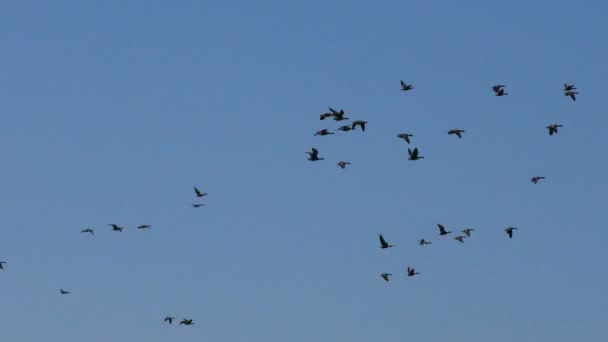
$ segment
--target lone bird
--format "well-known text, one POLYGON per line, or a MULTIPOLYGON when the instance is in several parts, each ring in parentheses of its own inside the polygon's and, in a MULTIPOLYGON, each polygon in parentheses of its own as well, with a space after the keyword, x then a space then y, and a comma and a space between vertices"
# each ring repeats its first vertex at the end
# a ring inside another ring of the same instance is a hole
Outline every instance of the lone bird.
POLYGON ((497 94, 501 91, 505 92, 504 91, 504 87, 505 89, 506 85, 494 85, 493 87, 492 85, 492 90, 497 94))
POLYGON ((94 235, 94 230, 90 228, 86 228, 82 230, 81 229, 81 233, 91 233, 89 234, 94 235))
POLYGON ((311 148, 311 152, 305 152, 309 154, 309 156, 308 160, 313 161, 323 160, 325 158, 319 158, 318 155, 318 150, 314 148, 311 148))
POLYGON ((433 244, 432 243, 431 241, 428 241, 423 238, 424 239, 419 240, 418 244, 422 246, 429 244, 433 244))
POLYGON ((198 208, 205 205, 206 204, 198 203, 190 203, 191 206, 195 208, 198 208))
POLYGON ((383 238, 382 234, 379 234, 380 246, 381 249, 384 249, 393 247, 393 245, 387 243, 385 239, 383 238))
POLYGON ((438 227, 440 232, 439 231, 439 235, 446 235, 450 233, 451 233, 451 231, 447 231, 445 230, 445 226, 442 224, 437 224, 438 227))
POLYGON ((360 126, 362 131, 365 131, 365 127, 367 123, 366 121, 361 120, 357 120, 351 123, 353 124, 351 126, 352 130, 355 130, 357 125, 359 125, 360 126))
POLYGON ((352 130, 351 126, 349 125, 343 125, 345 126, 340 126, 342 127, 338 128, 338 130, 346 132, 352 130))
POLYGON ((405 133, 401 133, 397 135, 397 137, 404 140, 409 144, 410 144, 410 137, 411 137, 415 136, 413 134, 405 133))
POLYGON ((180 321, 179 325, 185 324, 183 325, 190 325, 194 324, 192 319, 188 319, 190 320, 184 318, 183 320, 182 318, 182 321, 180 321))
POLYGON ((151 229, 151 225, 149 224, 142 224, 144 225, 140 225, 136 228, 141 229, 151 229))
POLYGON ((471 232, 475 230, 474 229, 468 228, 464 229, 460 232, 464 233, 467 237, 470 237, 471 236, 471 232))
POLYGON ((406 84, 402 79, 400 82, 402 90, 401 88, 402 91, 407 91, 412 90, 414 89, 413 85, 410 85, 406 84))
POLYGON ((408 265, 407 271, 407 275, 411 277, 412 276, 419 274, 419 273, 414 271, 416 270, 412 267, 409 267, 408 265))
POLYGON ((333 134, 335 133, 331 132, 327 129, 323 129, 319 131, 314 134, 314 136, 318 136, 316 135, 323 136, 333 134))
POLYGON ((574 101, 576 101, 576 96, 574 96, 580 93, 573 91, 567 91, 563 94, 566 96, 568 96, 574 101))
POLYGON ((564 125, 558 124, 552 124, 545 127, 549 130, 548 131, 549 135, 557 134, 558 132, 558 128, 562 127, 564 125))
POLYGON ((517 229, 516 227, 507 227, 509 228, 505 228, 505 231, 509 237, 510 238, 512 238, 513 234, 513 231, 517 229))
POLYGON ((451 129, 450 131, 449 129, 447 133, 450 135, 455 135, 459 137, 460 138, 462 138, 462 133, 466 132, 465 130, 455 129, 451 129))
POLYGON ((562 90, 567 91, 571 91, 577 89, 574 85, 570 85, 566 83, 564 83, 564 89, 562 90))
POLYGON ((0 270, 3 270, 4 268, 4 264, 6 264, 6 261, 0 261, 0 270))
POLYGON ((346 165, 350 165, 351 163, 349 162, 341 161, 336 164, 343 169, 345 169, 346 165))
POLYGON ((417 148, 415 148, 412 150, 408 148, 408 152, 409 156, 408 160, 416 160, 426 158, 423 156, 419 156, 419 152, 417 148))
POLYGON ((464 243, 464 238, 465 240, 466 236, 456 236, 455 239, 456 240, 462 243, 464 243))
POLYGON ((209 194, 201 192, 195 185, 194 189, 196 197, 202 198, 203 197, 209 194))
POLYGON ((64 289, 60 289, 60 293, 63 295, 71 293, 71 292, 63 290, 64 289))
POLYGON ((389 273, 382 273, 380 276, 387 282, 389 281, 389 277, 393 275, 389 273))
POLYGON ((116 225, 117 224, 108 224, 108 225, 112 226, 112 230, 115 231, 116 231, 123 232, 121 231, 125 228, 124 227, 116 225))
POLYGON ((166 316, 168 317, 165 317, 164 321, 170 323, 168 324, 172 324, 172 323, 174 319, 174 317, 166 316))
POLYGON ((545 179, 545 177, 543 176, 535 176, 531 178, 531 182, 534 184, 536 184, 541 180, 545 179))

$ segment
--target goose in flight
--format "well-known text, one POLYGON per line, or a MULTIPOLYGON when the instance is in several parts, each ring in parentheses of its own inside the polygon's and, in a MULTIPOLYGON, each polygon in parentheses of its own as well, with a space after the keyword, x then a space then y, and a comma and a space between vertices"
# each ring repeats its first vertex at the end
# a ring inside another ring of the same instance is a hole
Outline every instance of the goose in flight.
POLYGON ((365 131, 365 129, 367 122, 362 120, 357 120, 353 122, 352 121, 351 129, 353 130, 357 129, 356 128, 358 124, 360 126, 362 131, 365 131))
POLYGON ((192 319, 184 319, 186 318, 182 319, 182 321, 180 321, 179 325, 183 325, 182 324, 186 325, 190 325, 194 324, 192 319))
POLYGON ((108 224, 108 225, 112 226, 112 230, 115 231, 116 231, 123 232, 121 231, 125 228, 124 227, 116 225, 117 224, 108 224))
POLYGON ((460 232, 464 233, 467 237, 470 237, 471 236, 471 232, 475 230, 474 229, 468 228, 464 229, 460 232))
POLYGON ((558 132, 558 128, 562 127, 564 125, 558 124, 552 124, 545 127, 549 130, 548 131, 549 135, 557 134, 558 132))
POLYGON ((540 180, 544 180, 546 178, 543 176, 535 176, 531 178, 531 182, 534 184, 537 184, 540 180))
POLYGON ((464 243, 464 238, 465 240, 466 236, 456 236, 454 239, 462 243, 464 243))
POLYGON ((415 86, 411 85, 406 84, 402 79, 400 82, 401 86, 401 90, 403 91, 407 91, 412 90, 415 88, 413 87, 415 86))
POLYGON ((166 316, 164 320, 164 321, 170 323, 168 324, 172 324, 172 323, 174 319, 174 317, 168 316, 166 316))
POLYGON ((149 224, 143 224, 141 225, 140 225, 136 228, 141 229, 151 229, 151 225, 149 224))
POLYGON ((4 268, 4 264, 6 264, 6 261, 0 261, 0 270, 3 270, 4 268))
POLYGON ((418 244, 422 246, 430 244, 432 244, 432 242, 430 241, 428 241, 423 238, 424 239, 420 239, 418 242, 418 244))
POLYGON ((390 244, 386 242, 386 241, 382 235, 383 234, 379 234, 380 248, 383 249, 390 248, 394 246, 390 244))
POLYGON ((94 235, 94 230, 90 228, 86 228, 82 230, 81 229, 81 233, 91 233, 89 234, 94 235))
POLYGON ((389 277, 393 275, 389 273, 382 273, 380 276, 387 282, 389 281, 389 277))
POLYGON ((201 192, 195 185, 194 189, 196 197, 202 198, 203 197, 209 194, 201 192))
POLYGON ((351 163, 349 162, 341 161, 336 164, 343 169, 345 169, 346 165, 350 165, 351 163))
POLYGON ((408 148, 408 153, 409 155, 408 160, 417 160, 425 158, 424 156, 420 156, 419 153, 418 148, 415 148, 412 150, 408 148))
POLYGON ((576 101, 576 95, 579 94, 578 92, 574 91, 567 91, 563 94, 566 96, 568 96, 574 101, 576 101))
POLYGON ((513 234, 513 231, 517 229, 516 227, 508 227, 504 229, 506 230, 505 231, 509 237, 510 238, 512 238, 513 234))
POLYGON ((437 228, 438 226, 440 233, 439 231, 439 235, 446 235, 450 233, 451 233, 451 231, 447 231, 445 230, 445 226, 442 224, 437 224, 437 228))
POLYGON ((465 130, 457 129, 451 129, 450 131, 449 129, 447 133, 450 135, 455 135, 459 137, 460 138, 462 138, 462 133, 466 132, 465 130))
POLYGON ((327 129, 323 129, 319 131, 314 134, 314 136, 320 135, 318 136, 324 136, 332 134, 334 134, 335 133, 331 132, 327 129))
POLYGON ((415 269, 413 267, 409 267, 408 265, 407 271, 407 275, 411 277, 412 276, 419 274, 419 272, 415 272, 415 269))
POLYGON ((411 134, 405 133, 401 133, 396 136, 401 139, 402 139, 408 143, 409 145, 410 143, 410 137, 412 137, 415 135, 411 134))
POLYGON ((309 154, 309 156, 308 160, 313 161, 323 160, 325 158, 319 158, 318 155, 318 150, 312 147, 311 152, 305 152, 309 154))
POLYGON ((71 292, 63 290, 64 289, 60 289, 60 293, 63 295, 71 293, 71 292))

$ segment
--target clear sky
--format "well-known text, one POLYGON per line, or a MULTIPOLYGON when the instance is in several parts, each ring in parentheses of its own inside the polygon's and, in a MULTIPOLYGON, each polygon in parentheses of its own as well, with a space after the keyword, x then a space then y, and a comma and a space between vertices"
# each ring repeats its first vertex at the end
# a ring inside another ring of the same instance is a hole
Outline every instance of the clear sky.
POLYGON ((293 1, 22 1, 3 1, 0 7, 0 167, 1 211, 0 260, 8 262, 0 273, 0 340, 6 342, 246 341, 251 342, 475 341, 516 342, 606 341, 608 275, 605 271, 608 155, 605 134, 608 121, 605 105, 607 5, 604 1, 293 1), (312 137, 321 128, 337 129, 339 123, 318 118, 329 107, 344 109, 348 118, 368 120, 367 130, 312 137), (208 194, 205 207, 192 209, 195 185, 208 194), (563 83, 574 83, 580 92, 576 103, 562 94, 563 83), (195 320, 189 327, 163 323, 165 315, 195 320), (463 245, 452 238, 465 226, 476 229, 463 245), (407 161, 407 147, 418 147, 425 160, 407 161), (494 97, 490 86, 506 83, 509 96, 494 97), (315 146, 324 160, 310 163, 304 152, 315 146), (396 247, 381 251, 377 236, 381 232, 396 247), (411 146, 395 137, 400 132, 414 133, 411 146), (467 130, 462 140, 445 132, 453 127, 467 130), (455 233, 440 238, 436 224, 442 223, 455 233), (557 135, 548 136, 546 124, 563 124, 557 135), (416 88, 406 94, 399 89, 402 79, 416 88), (510 240, 502 229, 511 225, 519 228, 510 240), (414 266, 421 275, 405 277, 406 266, 414 266), (126 226, 122 233, 110 231, 109 222, 126 226), (379 277, 382 271, 395 274, 388 284, 379 277), (153 225, 149 232, 134 228, 143 222, 153 225), (421 248, 416 241, 424 237, 434 244, 421 248), (340 160, 352 162, 344 171, 335 165, 340 160), (86 226, 95 229, 96 236, 80 233, 86 226), (534 186, 532 176, 548 177, 534 186), (62 297, 59 287, 72 292, 62 297))

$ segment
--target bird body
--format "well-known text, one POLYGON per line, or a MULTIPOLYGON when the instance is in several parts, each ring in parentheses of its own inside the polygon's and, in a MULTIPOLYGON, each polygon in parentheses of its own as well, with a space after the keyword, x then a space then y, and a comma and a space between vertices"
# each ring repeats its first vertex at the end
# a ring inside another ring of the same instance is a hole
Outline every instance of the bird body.
POLYGON ((465 240, 466 236, 456 236, 455 239, 456 240, 462 243, 464 243, 464 238, 465 240))
POLYGON ((563 125, 559 124, 552 124, 545 127, 549 130, 548 131, 549 135, 557 134, 558 132, 558 128, 563 127, 563 125))
POLYGON ((401 139, 402 139, 408 143, 409 145, 410 143, 410 137, 411 137, 415 136, 413 134, 405 133, 401 133, 396 136, 401 139))
POLYGON ((60 289, 60 293, 63 295, 71 293, 71 292, 63 290, 64 289, 60 289))
POLYGON ((467 237, 470 237, 471 236, 471 232, 475 230, 474 229, 468 228, 464 229, 460 232, 464 233, 467 237))
POLYGON ((183 320, 182 318, 182 321, 180 321, 179 325, 185 324, 183 325, 190 325, 194 324, 192 319, 188 319, 190 320, 184 318, 183 320))
POLYGON ((512 238, 513 234, 513 231, 517 229, 516 227, 508 227, 504 229, 506 230, 505 231, 509 237, 510 238, 512 238))
POLYGON ((413 85, 410 85, 406 84, 402 79, 400 82, 401 86, 401 90, 403 91, 407 91, 412 90, 414 89, 413 85))
POLYGON ((580 93, 573 91, 567 91, 563 94, 566 96, 568 96, 574 101, 576 101, 576 95, 580 93))
POLYGON ((170 323, 168 324, 172 324, 172 323, 174 319, 174 317, 166 316, 168 317, 165 317, 164 321, 170 323))
POLYGON ((343 125, 345 126, 340 126, 342 127, 338 128, 338 130, 346 132, 352 130, 352 127, 349 125, 343 125))
POLYGON ((305 152, 310 155, 309 156, 308 160, 313 161, 323 160, 325 158, 319 158, 318 155, 318 150, 314 148, 311 148, 311 152, 305 152))
POLYGON ((412 267, 409 267, 408 265, 407 271, 407 275, 411 277, 412 276, 419 274, 419 273, 414 271, 416 270, 412 267))
POLYGON ((466 132, 465 130, 457 129, 451 129, 450 131, 449 129, 447 133, 450 135, 455 135, 459 137, 460 138, 462 138, 462 133, 466 132))
POLYGON ((82 230, 81 229, 81 233, 91 233, 89 234, 94 235, 94 230, 90 228, 86 228, 82 230))
POLYGON ((384 249, 393 247, 393 245, 387 243, 382 234, 379 234, 380 246, 381 249, 384 249))
POLYGON ((571 91, 577 89, 574 85, 570 85, 566 83, 564 85, 564 89, 562 89, 566 92, 567 91, 571 91))
POLYGON ((351 129, 354 130, 355 130, 357 126, 360 126, 362 131, 365 131, 365 129, 367 122, 362 120, 357 120, 353 122, 352 121, 351 129))
POLYGON ((3 270, 4 268, 4 264, 6 264, 6 261, 0 261, 0 270, 3 270))
POLYGON ((416 160, 425 158, 424 156, 420 156, 419 153, 418 148, 415 148, 412 150, 408 148, 408 152, 409 156, 408 160, 416 160))
POLYGON ((418 244, 422 246, 429 244, 433 244, 432 243, 431 241, 428 241, 423 238, 424 239, 419 240, 418 244))
POLYGON ((343 169, 345 169, 346 165, 350 165, 351 163, 349 162, 341 161, 336 164, 343 169))
POLYGON ((200 203, 190 203, 191 206, 195 208, 198 208, 205 205, 206 204, 200 203))
POLYGON ((327 129, 323 129, 319 131, 314 134, 314 136, 320 135, 318 136, 324 136, 332 134, 334 134, 335 133, 331 132, 327 129))
POLYGON ((531 182, 534 184, 536 184, 541 180, 545 179, 545 177, 543 176, 535 176, 531 178, 531 182))
POLYGON ((209 194, 201 192, 195 185, 194 189, 196 197, 202 198, 203 197, 209 194))
POLYGON ((108 224, 108 225, 112 226, 112 230, 115 231, 116 231, 123 232, 121 231, 125 228, 124 227, 116 225, 117 224, 108 224))
POLYGON ((151 229, 151 225, 149 224, 143 224, 141 225, 140 225, 136 228, 141 229, 151 229))
POLYGON ((382 273, 380 276, 387 282, 389 281, 389 277, 393 275, 389 273, 382 273))
POLYGON ((437 224, 437 228, 438 226, 440 233, 439 231, 439 235, 446 235, 450 233, 451 233, 451 231, 447 231, 445 230, 445 226, 441 224, 437 224))

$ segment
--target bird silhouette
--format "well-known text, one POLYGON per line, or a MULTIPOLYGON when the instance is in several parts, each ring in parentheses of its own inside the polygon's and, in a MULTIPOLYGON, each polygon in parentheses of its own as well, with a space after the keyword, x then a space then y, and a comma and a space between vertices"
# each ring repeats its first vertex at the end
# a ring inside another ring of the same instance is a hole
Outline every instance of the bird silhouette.
POLYGON ((382 234, 379 234, 380 246, 381 249, 384 249, 393 247, 393 245, 387 243, 382 234))
POLYGON ((203 197, 209 194, 201 192, 195 185, 194 189, 196 197, 202 198, 203 197))
POLYGON ((116 225, 117 224, 108 224, 108 225, 112 226, 112 230, 115 231, 116 231, 123 232, 121 231, 125 228, 124 227, 116 225))
POLYGON ((462 243, 464 243, 464 238, 465 240, 466 236, 456 236, 454 239, 462 243))
POLYGON ((308 160, 313 161, 323 160, 325 158, 319 158, 318 155, 318 150, 314 148, 311 148, 311 152, 305 152, 310 155, 309 156, 308 160))
POLYGON ((423 238, 424 239, 420 239, 418 242, 419 245, 423 246, 428 244, 432 244, 432 242, 430 241, 428 241, 423 238))
POLYGON ((580 93, 573 91, 567 91, 563 94, 566 96, 568 96, 574 101, 576 101, 576 95, 580 93))
POLYGON ((466 132, 465 130, 455 129, 451 129, 450 131, 449 129, 447 133, 450 135, 455 135, 459 137, 460 138, 462 138, 462 133, 466 132))
POLYGON ((345 112, 342 110, 341 110, 338 112, 333 113, 333 117, 334 121, 341 121, 350 119, 348 117, 344 117, 345 112))
POLYGON ((402 139, 408 143, 409 145, 410 143, 410 137, 412 137, 415 135, 411 134, 405 133, 401 133, 396 136, 401 139, 402 139))
POLYGON ((564 125, 558 124, 552 124, 545 127, 549 130, 548 131, 549 135, 557 134, 558 132, 558 128, 562 127, 564 125))
POLYGON ((577 89, 574 85, 570 85, 566 83, 564 83, 564 89, 563 89, 565 92, 568 91, 576 90, 577 89))
POLYGON ((516 227, 508 227, 504 229, 506 230, 505 231, 509 237, 510 238, 512 238, 513 234, 513 231, 517 229, 516 227))
POLYGON ((350 165, 351 163, 349 162, 341 161, 336 164, 343 169, 345 169, 346 165, 350 165))
POLYGON ((63 290, 64 289, 60 289, 60 293, 63 295, 68 294, 72 293, 71 292, 63 290))
POLYGON ((439 235, 446 235, 450 233, 451 233, 451 231, 447 231, 445 230, 445 226, 442 224, 437 224, 437 228, 438 226, 440 233, 439 231, 439 235))
POLYGON ((344 125, 337 129, 341 131, 347 132, 352 130, 352 127, 349 125, 344 125))
POLYGON ((464 229, 460 232, 464 233, 467 237, 470 237, 471 236, 471 232, 475 230, 474 229, 468 228, 464 229))
POLYGON ((389 273, 382 273, 380 276, 387 282, 389 281, 389 277, 393 275, 389 273))
POLYGON ((408 148, 408 152, 409 156, 408 160, 417 160, 425 158, 424 156, 420 156, 419 153, 418 148, 415 148, 412 150, 408 148))
POLYGON ((4 264, 6 264, 6 261, 0 261, 0 270, 3 270, 4 268, 4 264))
POLYGON ((362 120, 357 120, 351 123, 353 124, 351 126, 352 130, 355 130, 357 126, 360 126, 362 131, 365 131, 365 129, 367 122, 362 120))
POLYGON ((91 233, 89 234, 94 235, 94 230, 90 228, 86 228, 82 230, 81 229, 81 233, 91 233))
POLYGON ((401 90, 403 91, 407 91, 412 90, 414 89, 413 85, 410 85, 406 84, 402 79, 400 82, 401 86, 401 90))
POLYGON ((189 203, 192 207, 197 208, 202 207, 200 206, 205 206, 205 204, 199 203, 189 203))
POLYGON ((531 182, 534 184, 537 184, 540 180, 544 180, 546 178, 543 176, 535 176, 531 178, 531 182))
POLYGON ((314 134, 314 136, 320 135, 318 136, 324 136, 332 134, 334 134, 335 133, 331 132, 327 129, 323 129, 319 131, 314 134))
POLYGON ((168 324, 172 324, 172 323, 175 318, 170 316, 166 316, 164 320, 164 321, 170 323, 168 324))
POLYGON ((141 229, 151 229, 151 225, 149 224, 143 224, 141 225, 140 225, 136 228, 141 229))
POLYGON ((192 319, 184 319, 186 318, 182 319, 182 321, 180 321, 179 325, 183 325, 182 324, 186 325, 190 325, 194 324, 192 319))
POLYGON ((411 277, 412 276, 419 274, 419 273, 414 271, 416 270, 412 267, 409 267, 408 265, 407 271, 407 275, 411 277))

